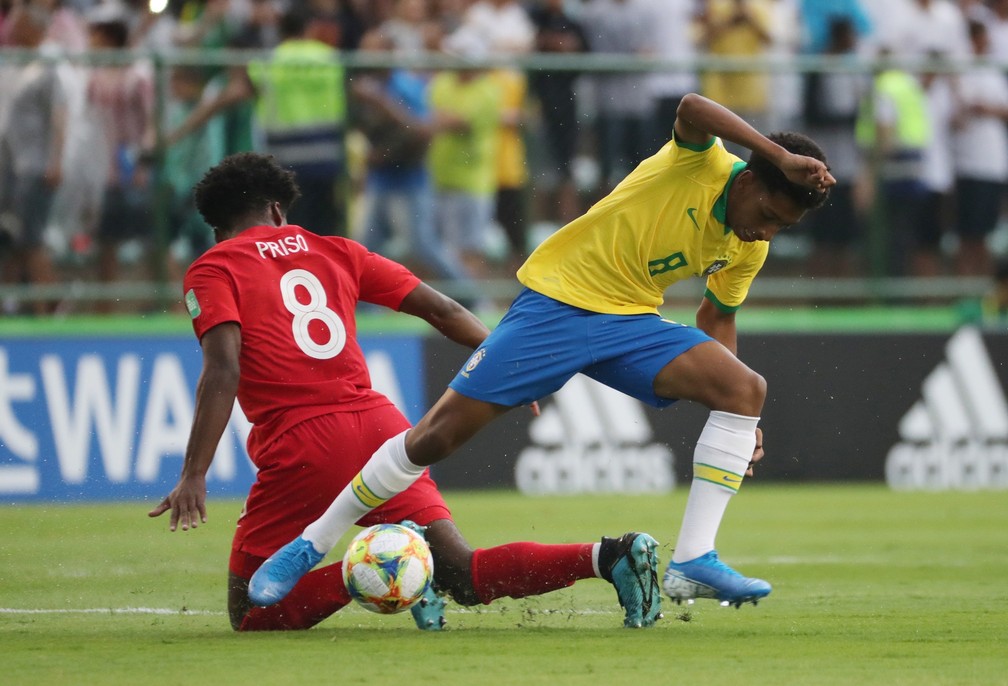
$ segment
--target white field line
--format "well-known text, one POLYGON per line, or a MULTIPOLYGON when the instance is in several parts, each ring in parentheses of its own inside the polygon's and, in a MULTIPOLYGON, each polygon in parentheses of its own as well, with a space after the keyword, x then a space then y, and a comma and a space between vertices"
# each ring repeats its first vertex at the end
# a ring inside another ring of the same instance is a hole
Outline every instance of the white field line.
POLYGON ((0 608, 0 615, 6 614, 25 615, 72 614, 111 614, 148 615, 193 615, 224 616, 224 611, 218 611, 160 608, 131 607, 123 608, 82 608, 78 609, 70 608, 54 609, 32 608, 0 608))
MULTIPOLYGON (((89 614, 122 615, 195 616, 225 616, 225 611, 136 607, 110 608, 66 608, 62 609, 32 608, 8 608, 0 607, 0 615, 58 615, 89 614)), ((732 563, 740 566, 751 565, 799 565, 806 564, 825 565, 858 563, 864 565, 880 565, 886 563, 882 558, 866 556, 855 559, 841 556, 824 555, 822 556, 788 556, 742 557, 732 559, 732 563)), ((607 610, 586 608, 576 609, 568 607, 549 608, 539 607, 530 601, 525 601, 530 603, 529 608, 532 612, 540 614, 556 614, 579 616, 606 615, 618 613, 618 609, 607 610)), ((453 614, 493 614, 497 611, 494 605, 488 607, 472 608, 450 605, 446 612, 453 614)), ((514 609, 513 604, 509 604, 509 609, 514 609)))
MULTIPOLYGON (((85 615, 89 614, 110 615, 213 616, 223 616, 226 612, 220 611, 181 609, 136 607, 114 608, 0 608, 0 615, 85 615)), ((606 610, 558 608, 537 608, 531 608, 536 614, 548 614, 581 615, 586 616, 615 614, 617 610, 606 610)), ((494 608, 476 610, 463 607, 448 608, 447 612, 454 614, 495 614, 494 608)))
MULTIPOLYGON (((200 616, 225 616, 225 611, 137 607, 107 608, 8 608, 0 607, 0 615, 53 615, 94 614, 117 615, 200 616)), ((865 556, 857 559, 840 556, 825 555, 823 556, 794 556, 740 557, 731 561, 737 565, 794 565, 809 564, 824 565, 856 563, 866 565, 886 564, 879 557, 865 556)), ((558 614, 579 616, 604 615, 618 613, 614 610, 559 608, 544 608, 533 605, 529 609, 538 614, 558 614)), ((492 605, 485 608, 468 608, 460 606, 449 606, 447 612, 453 614, 494 614, 496 608, 492 605)))

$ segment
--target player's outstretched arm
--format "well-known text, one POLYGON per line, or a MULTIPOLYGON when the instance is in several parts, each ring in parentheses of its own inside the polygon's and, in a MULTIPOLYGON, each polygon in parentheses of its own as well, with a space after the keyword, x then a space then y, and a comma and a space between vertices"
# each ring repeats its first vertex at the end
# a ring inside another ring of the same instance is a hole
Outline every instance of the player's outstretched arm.
POLYGON ((151 517, 156 517, 171 510, 169 529, 174 532, 179 525, 184 531, 206 522, 206 476, 221 436, 229 420, 235 401, 239 377, 240 327, 235 323, 229 322, 215 326, 205 333, 200 341, 203 352, 203 367, 197 387, 195 412, 180 478, 170 494, 156 507, 147 514, 151 517))
POLYGON ((702 96, 690 93, 684 96, 678 108, 674 128, 679 141, 700 145, 706 144, 712 135, 745 147, 757 153, 781 169, 791 181, 808 187, 823 190, 835 184, 835 180, 824 163, 814 158, 794 154, 770 140, 733 112, 719 104, 702 96))
POLYGON ((489 334, 489 330, 478 317, 454 300, 425 284, 421 283, 406 296, 399 307, 400 311, 423 319, 446 337, 462 345, 475 349, 489 334))

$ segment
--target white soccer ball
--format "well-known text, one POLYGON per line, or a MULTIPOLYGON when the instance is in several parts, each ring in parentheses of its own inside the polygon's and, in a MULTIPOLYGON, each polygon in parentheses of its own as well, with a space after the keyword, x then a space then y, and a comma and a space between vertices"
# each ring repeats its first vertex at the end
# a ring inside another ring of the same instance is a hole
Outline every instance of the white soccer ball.
POLYGON ((391 614, 406 610, 418 601, 433 581, 433 559, 426 541, 412 529, 398 524, 379 524, 363 530, 351 541, 343 559, 343 578, 350 595, 363 607, 376 613, 391 614))

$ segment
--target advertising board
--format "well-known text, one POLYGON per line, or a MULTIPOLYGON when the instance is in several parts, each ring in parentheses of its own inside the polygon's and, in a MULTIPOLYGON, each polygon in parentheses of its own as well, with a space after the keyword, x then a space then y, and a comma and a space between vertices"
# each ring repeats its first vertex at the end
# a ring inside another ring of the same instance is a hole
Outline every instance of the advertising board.
MULTIPOLYGON (((965 328, 953 333, 861 334, 765 333, 740 336, 740 356, 768 380, 769 391, 761 421, 766 455, 756 474, 763 482, 886 481, 893 489, 1008 488, 1008 334, 965 328)), ((187 439, 201 362, 199 347, 189 336, 22 338, 0 342, 0 502, 162 498, 177 479, 187 439)), ((690 478, 693 445, 707 418, 707 409, 687 401, 659 411, 580 376, 541 403, 541 417, 518 407, 491 424, 454 455, 434 467, 433 474, 443 489, 515 488, 532 495, 596 492, 665 492, 690 478)), ((399 334, 361 336, 373 383, 415 422, 436 399, 466 358, 466 351, 440 337, 399 334)), ((244 446, 250 427, 237 404, 208 476, 210 496, 243 497, 255 475, 244 446)))

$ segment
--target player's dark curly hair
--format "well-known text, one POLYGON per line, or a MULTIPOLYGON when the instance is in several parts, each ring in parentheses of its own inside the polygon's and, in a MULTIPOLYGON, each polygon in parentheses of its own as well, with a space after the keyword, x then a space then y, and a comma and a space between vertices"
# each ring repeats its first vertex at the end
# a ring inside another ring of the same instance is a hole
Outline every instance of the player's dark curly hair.
MULTIPOLYGON (((807 210, 820 208, 829 197, 829 190, 817 190, 791 182, 778 167, 765 158, 753 152, 745 169, 750 169, 753 173, 771 193, 778 192, 784 193, 800 207, 807 210)), ((826 157, 823 151, 813 140, 802 134, 794 132, 782 132, 768 135, 767 138, 792 153, 811 157, 826 163, 826 157)))
POLYGON ((278 202, 285 214, 300 195, 294 173, 281 167, 272 156, 256 153, 246 152, 231 155, 209 170, 194 188, 195 204, 200 213, 209 225, 215 229, 226 231, 232 229, 235 222, 261 211, 274 202, 278 202))

